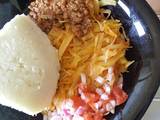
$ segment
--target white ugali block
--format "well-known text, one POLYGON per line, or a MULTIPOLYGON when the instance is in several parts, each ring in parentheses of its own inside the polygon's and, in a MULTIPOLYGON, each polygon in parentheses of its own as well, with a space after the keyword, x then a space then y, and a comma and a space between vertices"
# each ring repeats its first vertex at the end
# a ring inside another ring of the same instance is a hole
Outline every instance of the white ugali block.
POLYGON ((52 99, 54 94, 55 94, 59 77, 59 69, 60 67, 58 59, 58 55, 57 51, 51 44, 46 34, 42 32, 38 26, 33 22, 29 16, 21 15, 17 15, 0 30, 0 104, 11 107, 20 111, 22 111, 30 115, 34 115, 42 111, 50 105, 52 99))

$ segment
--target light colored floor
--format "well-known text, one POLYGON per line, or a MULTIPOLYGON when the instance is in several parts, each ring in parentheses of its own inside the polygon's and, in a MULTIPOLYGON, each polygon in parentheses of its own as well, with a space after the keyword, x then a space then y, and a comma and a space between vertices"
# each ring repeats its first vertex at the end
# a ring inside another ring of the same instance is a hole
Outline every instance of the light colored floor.
POLYGON ((142 120, 160 120, 160 101, 156 101, 152 102, 152 103, 146 113, 142 120))
POLYGON ((150 106, 144 116, 142 120, 160 120, 160 87, 157 93, 150 106))
POLYGON ((156 12, 156 13, 160 14, 160 0, 146 0, 152 7, 156 12))
POLYGON ((155 97, 160 99, 160 87, 159 90, 157 92, 155 97))

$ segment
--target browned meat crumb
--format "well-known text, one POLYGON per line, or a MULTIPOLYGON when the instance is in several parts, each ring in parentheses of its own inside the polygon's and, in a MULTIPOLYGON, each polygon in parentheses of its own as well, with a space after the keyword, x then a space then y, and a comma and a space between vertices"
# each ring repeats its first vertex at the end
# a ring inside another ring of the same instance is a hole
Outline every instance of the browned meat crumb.
POLYGON ((87 5, 88 0, 35 0, 33 3, 32 1, 29 7, 30 11, 29 15, 34 19, 41 28, 43 31, 47 32, 51 29, 53 25, 59 26, 65 22, 71 24, 73 32, 78 36, 82 36, 87 33, 91 25, 92 21, 91 22, 91 17, 89 9, 87 5))

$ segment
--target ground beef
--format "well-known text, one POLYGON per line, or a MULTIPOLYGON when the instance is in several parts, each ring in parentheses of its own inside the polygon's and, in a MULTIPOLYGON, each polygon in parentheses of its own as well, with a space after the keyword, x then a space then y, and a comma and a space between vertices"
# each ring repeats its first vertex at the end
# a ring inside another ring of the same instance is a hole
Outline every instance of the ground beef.
POLYGON ((36 0, 32 2, 31 3, 29 7, 30 11, 30 15, 37 23, 42 29, 43 31, 47 32, 51 29, 53 25, 60 26, 65 22, 69 23, 72 27, 73 32, 78 36, 82 36, 87 33, 91 25, 92 21, 91 22, 91 17, 89 9, 87 5, 87 2, 90 0, 36 0))

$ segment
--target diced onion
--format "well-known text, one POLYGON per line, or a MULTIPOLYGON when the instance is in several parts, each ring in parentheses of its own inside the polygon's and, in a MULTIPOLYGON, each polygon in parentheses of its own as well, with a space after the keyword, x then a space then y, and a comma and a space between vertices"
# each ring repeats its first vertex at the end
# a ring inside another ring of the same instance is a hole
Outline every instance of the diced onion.
POLYGON ((109 98, 107 94, 105 93, 101 95, 101 99, 104 100, 108 100, 109 98))
POLYGON ((104 84, 103 89, 104 87, 105 92, 108 94, 110 94, 111 90, 110 86, 108 84, 104 84))
POLYGON ((86 75, 84 73, 80 73, 82 74, 79 76, 81 76, 81 80, 83 84, 84 84, 88 83, 86 82, 87 80, 86 75))
POLYGON ((98 95, 102 95, 104 92, 102 89, 98 88, 96 88, 96 92, 98 95))
POLYGON ((99 84, 103 84, 104 82, 104 78, 100 76, 99 75, 96 79, 96 80, 99 84))

